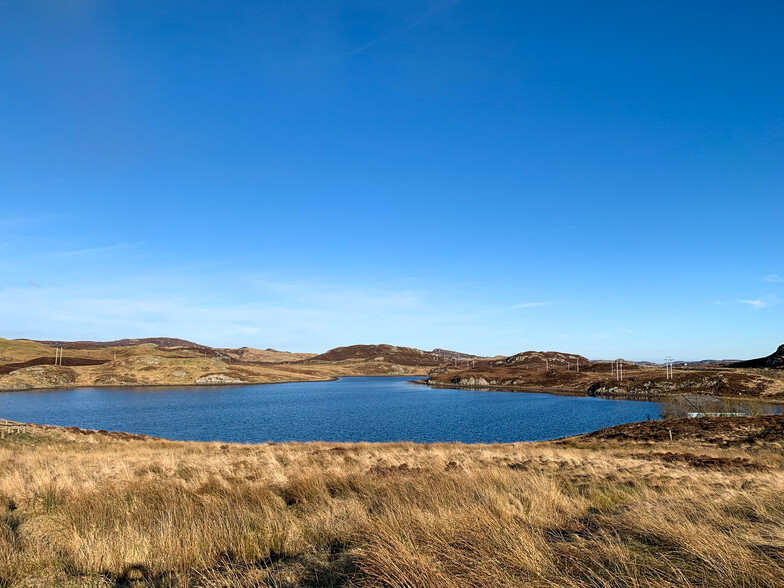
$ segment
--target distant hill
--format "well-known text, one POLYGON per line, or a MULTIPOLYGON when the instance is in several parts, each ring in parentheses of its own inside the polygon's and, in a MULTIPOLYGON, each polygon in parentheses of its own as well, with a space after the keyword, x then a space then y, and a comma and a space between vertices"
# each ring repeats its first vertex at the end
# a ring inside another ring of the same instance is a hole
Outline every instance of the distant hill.
POLYGON ((357 345, 335 348, 306 360, 307 363, 318 362, 369 361, 384 362, 407 366, 437 366, 443 364, 443 359, 434 353, 413 348, 396 346, 384 344, 376 345, 357 345))
POLYGON ((677 366, 684 365, 687 367, 709 367, 713 366, 720 367, 739 362, 742 360, 734 359, 724 359, 720 360, 712 359, 704 359, 706 360, 692 361, 673 361, 673 365, 677 366))
POLYGON ((526 351, 493 362, 496 365, 514 365, 534 369, 544 368, 548 366, 552 368, 579 364, 586 367, 591 363, 586 357, 574 354, 550 351, 545 352, 541 351, 526 351))
POLYGON ((0 391, 89 386, 207 385, 264 383, 302 381, 320 381, 349 376, 424 376, 432 369, 443 364, 443 360, 429 352, 387 345, 375 346, 355 346, 354 351, 334 350, 326 356, 337 360, 306 363, 313 354, 284 352, 271 349, 255 349, 246 347, 235 349, 213 348, 182 339, 166 338, 125 339, 108 342, 86 341, 51 341, 40 342, 20 339, 10 340, 0 338, 0 391), (56 348, 64 348, 61 355, 56 348))
POLYGON ((246 347, 233 349, 225 348, 220 350, 235 361, 257 363, 276 363, 300 361, 313 357, 316 354, 310 353, 297 353, 285 351, 281 351, 269 348, 263 350, 246 347))
POLYGON ((452 360, 456 359, 460 360, 477 359, 483 358, 480 356, 454 351, 437 348, 431 351, 432 354, 448 359, 452 360))
POLYGON ((768 356, 760 358, 732 363, 729 367, 738 368, 776 368, 780 369, 784 368, 784 344, 779 346, 775 352, 768 356))
POLYGON ((111 341, 33 341, 51 347, 62 347, 68 350, 94 350, 112 348, 122 348, 135 347, 141 345, 152 345, 162 350, 175 351, 188 351, 204 357, 215 357, 227 362, 264 363, 274 363, 298 361, 312 357, 313 353, 293 353, 269 348, 264 350, 246 347, 238 348, 216 348, 177 338, 161 337, 148 338, 126 339, 111 341))
POLYGON ((128 347, 146 344, 151 344, 163 348, 204 349, 212 349, 212 348, 186 340, 176 338, 160 337, 153 338, 124 339, 104 342, 98 341, 34 341, 40 343, 54 347, 63 347, 66 349, 97 349, 111 347, 128 347))

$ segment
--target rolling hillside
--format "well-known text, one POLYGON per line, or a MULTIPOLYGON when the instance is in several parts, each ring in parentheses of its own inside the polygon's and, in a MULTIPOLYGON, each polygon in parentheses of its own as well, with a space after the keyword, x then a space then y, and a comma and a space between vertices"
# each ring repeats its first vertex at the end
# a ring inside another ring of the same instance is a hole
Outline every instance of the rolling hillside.
POLYGON ((126 339, 108 342, 81 341, 77 342, 14 340, 0 339, 0 391, 85 386, 124 386, 245 384, 327 380, 345 376, 426 375, 429 370, 440 365, 443 360, 429 352, 387 345, 374 345, 335 349, 319 356, 266 349, 243 348, 233 349, 214 348, 179 339, 155 338, 151 339, 126 339), (55 366, 56 347, 63 347, 62 362, 55 366))
POLYGON ((377 345, 356 345, 336 348, 306 360, 306 363, 333 362, 370 362, 389 363, 404 366, 427 367, 434 367, 444 363, 444 358, 434 353, 407 347, 401 347, 384 344, 377 345))

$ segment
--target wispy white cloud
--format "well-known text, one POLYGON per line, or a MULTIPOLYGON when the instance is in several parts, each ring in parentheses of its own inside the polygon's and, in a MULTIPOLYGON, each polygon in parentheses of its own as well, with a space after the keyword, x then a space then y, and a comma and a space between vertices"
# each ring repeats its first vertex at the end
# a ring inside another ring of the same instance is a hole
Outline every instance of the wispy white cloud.
POLYGON ((554 303, 551 301, 540 301, 536 302, 526 302, 515 305, 510 308, 514 309, 521 309, 539 307, 552 305, 554 303))
POLYGON ((385 33, 355 48, 348 52, 347 56, 354 56, 362 53, 377 45, 391 41, 404 35, 426 24, 435 18, 441 13, 454 7, 460 0, 444 0, 442 1, 431 2, 426 12, 417 19, 404 24, 385 33))
POLYGON ((456 321, 461 325, 472 320, 451 307, 444 308, 434 305, 427 293, 409 289, 392 290, 381 287, 354 288, 316 281, 286 282, 268 281, 237 301, 215 300, 213 291, 204 297, 205 284, 189 283, 173 288, 150 278, 144 279, 125 279, 120 283, 107 283, 92 287, 53 284, 46 288, 0 288, 0 336, 14 335, 35 338, 110 339, 128 336, 159 336, 171 334, 204 343, 223 346, 250 345, 291 349, 323 351, 331 347, 359 342, 409 344, 418 338, 429 343, 435 331, 456 321))
POLYGON ((92 248, 88 248, 75 250, 68 250, 55 252, 49 255, 49 257, 71 257, 75 256, 99 254, 107 252, 130 248, 143 244, 141 242, 129 243, 128 241, 116 244, 92 248))
POLYGON ((62 214, 51 213, 47 214, 23 216, 3 216, 0 220, 0 229, 7 231, 31 228, 54 222, 61 222, 68 217, 62 214))
POLYGON ((775 273, 773 273, 762 277, 761 279, 764 281, 777 283, 784 282, 784 277, 779 275, 775 273))
POLYGON ((754 300, 748 300, 740 299, 736 302, 747 305, 754 309, 759 309, 763 308, 767 306, 767 302, 763 300, 758 299, 754 300))

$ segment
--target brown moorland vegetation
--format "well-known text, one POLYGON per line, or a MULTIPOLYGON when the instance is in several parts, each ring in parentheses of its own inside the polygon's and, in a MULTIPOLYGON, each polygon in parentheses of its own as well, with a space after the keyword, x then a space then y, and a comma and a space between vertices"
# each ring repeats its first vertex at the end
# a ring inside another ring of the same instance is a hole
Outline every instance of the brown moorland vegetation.
POLYGON ((559 441, 502 445, 424 444, 339 444, 329 443, 238 445, 175 442, 128 435, 31 426, 6 432, 0 440, 0 586, 386 586, 435 587, 472 586, 618 586, 781 587, 784 576, 784 417, 763 417, 636 423, 559 441))
POLYGON ((503 359, 467 362, 435 369, 430 372, 427 383, 432 386, 522 391, 554 391, 611 398, 624 398, 658 400, 672 395, 693 394, 707 394, 727 398, 756 398, 776 402, 784 401, 784 369, 777 369, 769 358, 724 366, 703 364, 698 367, 676 367, 669 379, 664 366, 624 361, 622 378, 618 379, 613 362, 601 361, 589 362, 585 357, 555 352, 526 352, 503 359), (762 360, 770 362, 772 367, 760 368, 762 360))
MULTIPOLYGON (((385 344, 378 345, 355 345, 335 348, 306 360, 307 363, 353 361, 392 362, 401 365, 424 367, 435 367, 445 363, 445 357, 438 355, 435 351, 430 352, 408 347, 402 347, 385 344)), ((456 352, 443 351, 444 354, 455 354, 456 352)))
POLYGON ((162 338, 121 340, 109 342, 73 342, 10 340, 0 338, 0 391, 83 386, 123 386, 251 384, 326 380, 349 376, 427 376, 427 383, 434 386, 520 391, 544 391, 606 397, 656 400, 682 394, 707 394, 727 398, 754 398, 775 402, 784 402, 784 369, 778 368, 782 349, 767 358, 726 366, 702 363, 696 367, 678 367, 668 380, 663 366, 625 362, 623 380, 617 380, 611 362, 593 361, 579 355, 557 352, 526 352, 503 358, 482 358, 445 350, 428 351, 389 345, 358 345, 336 348, 320 355, 292 353, 243 347, 236 349, 213 348, 179 339, 162 338), (61 365, 53 365, 56 346, 65 347, 61 365))

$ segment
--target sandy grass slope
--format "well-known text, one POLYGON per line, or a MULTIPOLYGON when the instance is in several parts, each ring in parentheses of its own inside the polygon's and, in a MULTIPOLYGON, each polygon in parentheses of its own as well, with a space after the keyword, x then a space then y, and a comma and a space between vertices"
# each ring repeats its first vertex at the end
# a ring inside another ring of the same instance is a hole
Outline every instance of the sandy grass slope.
POLYGON ((728 448, 701 441, 677 428, 675 442, 584 437, 558 442, 507 445, 415 444, 287 444, 235 445, 177 442, 31 426, 0 439, 0 585, 7 586, 528 586, 782 586, 784 573, 784 458, 780 439, 768 435, 766 443, 740 443, 728 448))
POLYGON ((426 375, 429 368, 425 365, 408 365, 395 362, 395 357, 376 359, 349 359, 334 361, 304 362, 313 354, 299 354, 247 348, 231 349, 164 347, 149 343, 117 347, 101 346, 90 348, 66 348, 62 365, 54 365, 55 349, 45 344, 23 340, 9 340, 0 338, 0 392, 18 390, 48 388, 67 388, 79 386, 125 386, 245 384, 305 381, 323 381, 345 376, 375 376, 426 375))

